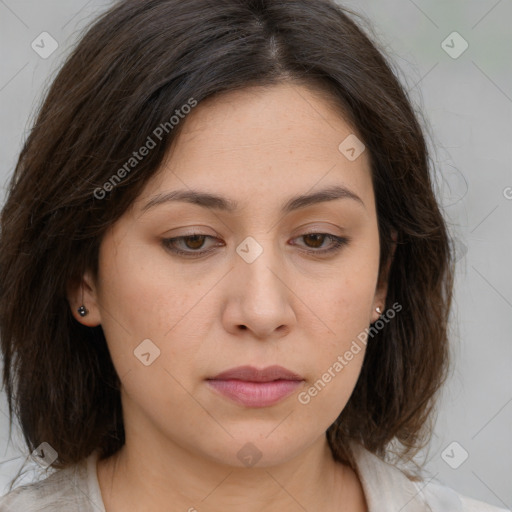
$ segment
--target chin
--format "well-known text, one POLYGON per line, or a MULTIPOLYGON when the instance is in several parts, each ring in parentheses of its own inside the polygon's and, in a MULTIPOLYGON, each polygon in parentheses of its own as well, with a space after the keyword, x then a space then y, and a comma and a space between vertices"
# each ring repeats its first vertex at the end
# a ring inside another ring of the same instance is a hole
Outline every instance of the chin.
POLYGON ((204 456, 211 459, 216 463, 239 468, 266 468, 281 465, 300 455, 307 447, 314 443, 316 439, 294 439, 293 436, 283 435, 285 432, 277 433, 276 424, 270 429, 266 429, 265 433, 255 430, 252 434, 248 431, 241 435, 228 440, 222 444, 216 444, 215 449, 203 451, 204 456))

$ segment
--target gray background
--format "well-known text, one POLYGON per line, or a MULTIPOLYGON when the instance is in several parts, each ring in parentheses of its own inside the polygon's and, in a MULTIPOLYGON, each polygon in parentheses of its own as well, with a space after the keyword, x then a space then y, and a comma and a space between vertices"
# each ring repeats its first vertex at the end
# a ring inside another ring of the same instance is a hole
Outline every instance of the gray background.
MULTIPOLYGON (((379 0, 348 0, 340 3, 365 15, 374 26, 373 37, 387 53, 419 112, 423 112, 432 150, 432 158, 437 170, 437 193, 456 242, 458 261, 452 330, 453 371, 439 404, 439 415, 431 445, 423 454, 428 475, 468 495, 505 508, 512 508, 512 272, 510 268, 512 249, 512 68, 510 54, 512 47, 512 0, 506 0, 379 0), (464 39, 469 46, 461 56, 453 58, 464 46, 464 39)), ((0 0, 0 184, 5 187, 42 94, 86 24, 111 3, 95 0, 0 0), (45 30, 59 43, 58 49, 46 59, 41 58, 30 45, 45 30)), ((0 494, 5 493, 7 483, 21 465, 26 454, 18 431, 14 430, 12 443, 8 444, 8 426, 5 396, 0 394, 0 494)))

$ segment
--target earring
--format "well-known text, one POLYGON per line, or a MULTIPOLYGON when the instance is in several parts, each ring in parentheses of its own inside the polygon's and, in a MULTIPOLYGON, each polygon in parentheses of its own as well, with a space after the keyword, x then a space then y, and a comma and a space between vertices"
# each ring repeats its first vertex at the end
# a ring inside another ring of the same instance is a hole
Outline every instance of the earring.
POLYGON ((77 309, 79 310, 77 310, 80 315, 81 316, 83 317, 87 315, 89 311, 88 311, 84 305, 81 306, 77 309))
POLYGON ((89 312, 83 303, 83 286, 82 289, 82 304, 77 310, 79 314, 81 317, 85 317, 89 312))
POLYGON ((382 311, 381 311, 380 307, 376 307, 376 311, 380 314, 382 314, 382 311))

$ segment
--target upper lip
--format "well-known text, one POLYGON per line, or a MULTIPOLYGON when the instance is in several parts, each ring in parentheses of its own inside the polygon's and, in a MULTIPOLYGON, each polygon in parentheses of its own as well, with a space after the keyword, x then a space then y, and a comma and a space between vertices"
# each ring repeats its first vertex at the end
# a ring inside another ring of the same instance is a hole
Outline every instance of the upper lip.
POLYGON ((305 380, 301 376, 283 367, 277 365, 273 365, 262 369, 258 369, 251 366, 242 366, 230 369, 227 370, 209 379, 210 380, 239 380, 251 382, 269 382, 277 380, 293 380, 300 381, 305 380))

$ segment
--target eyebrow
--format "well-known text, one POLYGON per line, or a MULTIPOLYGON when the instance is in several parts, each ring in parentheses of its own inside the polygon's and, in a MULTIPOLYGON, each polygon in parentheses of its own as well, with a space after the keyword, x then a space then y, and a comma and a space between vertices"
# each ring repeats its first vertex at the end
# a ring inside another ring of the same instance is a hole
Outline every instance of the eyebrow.
MULTIPOLYGON (((239 208, 238 202, 222 196, 206 192, 190 190, 177 190, 154 196, 142 209, 143 213, 156 206, 171 202, 186 202, 206 208, 233 213, 239 208)), ((344 186, 332 186, 312 193, 296 196, 289 199, 282 207, 281 213, 284 214, 319 203, 341 199, 350 199, 359 203, 365 207, 364 203, 360 197, 344 186)))

